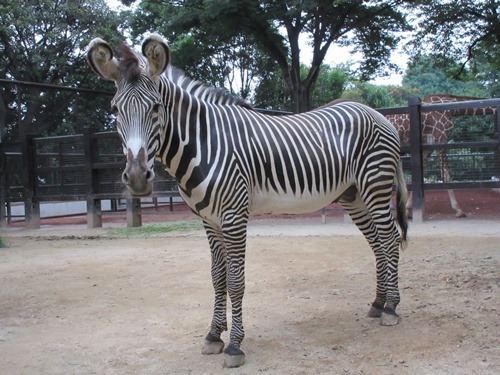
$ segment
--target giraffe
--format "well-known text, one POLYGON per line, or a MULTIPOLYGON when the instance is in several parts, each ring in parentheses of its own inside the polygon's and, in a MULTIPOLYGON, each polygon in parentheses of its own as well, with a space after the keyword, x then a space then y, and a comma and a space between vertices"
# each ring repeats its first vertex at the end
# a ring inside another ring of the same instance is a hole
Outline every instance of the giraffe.
MULTIPOLYGON (((423 144, 444 144, 448 142, 453 131, 453 122, 452 118, 455 116, 495 114, 495 108, 491 107, 484 107, 482 108, 471 108, 426 112, 422 113, 422 140, 423 144)), ((410 144, 410 123, 408 114, 400 114, 396 115, 386 115, 387 119, 395 126, 399 133, 402 145, 406 146, 410 144)), ((433 94, 423 98, 422 103, 429 104, 436 104, 465 101, 479 100, 480 98, 447 94, 433 94)), ((449 183, 451 180, 446 150, 442 149, 438 149, 437 155, 440 162, 442 179, 444 183, 449 183)), ((454 191, 449 189, 448 194, 452 208, 456 211, 456 217, 467 217, 466 213, 462 210, 455 197, 454 191)), ((433 150, 426 150, 423 154, 423 164, 424 168, 433 150)), ((411 206, 412 200, 411 195, 408 200, 408 207, 411 206)))

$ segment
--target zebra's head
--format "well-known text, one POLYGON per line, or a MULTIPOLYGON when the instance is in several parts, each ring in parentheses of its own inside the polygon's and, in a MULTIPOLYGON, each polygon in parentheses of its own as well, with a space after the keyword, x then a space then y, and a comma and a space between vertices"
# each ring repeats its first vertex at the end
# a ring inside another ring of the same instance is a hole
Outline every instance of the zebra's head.
POLYGON ((159 147, 162 127, 165 123, 165 109, 158 88, 158 80, 169 64, 170 56, 169 48, 163 38, 158 35, 153 34, 144 41, 142 47, 142 56, 122 43, 120 47, 119 59, 115 57, 109 44, 103 40, 98 38, 92 40, 88 48, 87 57, 88 64, 97 75, 104 79, 114 81, 117 89, 111 103, 117 117, 117 130, 122 141, 123 149, 127 161, 125 169, 122 174, 122 179, 132 196, 140 196, 149 195, 152 191, 155 174, 153 168, 155 156, 159 147))

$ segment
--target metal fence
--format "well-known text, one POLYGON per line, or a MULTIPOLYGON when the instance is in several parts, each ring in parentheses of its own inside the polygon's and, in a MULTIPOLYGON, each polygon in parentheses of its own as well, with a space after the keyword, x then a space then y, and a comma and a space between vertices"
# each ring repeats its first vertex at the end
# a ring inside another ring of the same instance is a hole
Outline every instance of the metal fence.
MULTIPOLYGON (((88 227, 102 226, 101 199, 124 199, 124 189, 120 178, 125 165, 121 142, 116 132, 94 133, 87 129, 83 134, 57 137, 44 137, 26 136, 20 143, 0 143, 0 222, 4 223, 9 217, 9 206, 15 202, 24 202, 26 226, 35 228, 40 226, 40 203, 48 201, 86 201, 88 227)), ((444 144, 422 144, 421 117, 425 111, 448 110, 459 108, 496 107, 500 106, 500 99, 427 105, 421 104, 419 98, 410 98, 408 107, 384 109, 379 110, 383 115, 407 113, 410 119, 411 145, 403 149, 403 162, 413 195, 413 216, 423 220, 424 204, 424 190, 435 189, 486 188, 500 188, 500 183, 495 177, 500 177, 500 115, 498 109, 488 121, 488 137, 471 134, 468 140, 444 144), (446 150, 453 182, 442 183, 442 170, 434 154, 424 169, 422 163, 422 155, 425 150, 435 151, 446 150)), ((177 184, 164 170, 162 166, 156 165, 155 196, 172 197, 178 195, 177 184)), ((140 201, 136 199, 127 199, 129 226, 140 225, 140 201)))

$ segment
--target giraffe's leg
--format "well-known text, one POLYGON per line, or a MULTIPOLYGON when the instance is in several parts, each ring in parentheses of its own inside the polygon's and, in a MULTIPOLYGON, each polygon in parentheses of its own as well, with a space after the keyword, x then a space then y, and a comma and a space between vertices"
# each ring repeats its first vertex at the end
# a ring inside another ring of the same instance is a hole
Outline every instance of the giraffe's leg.
POLYGON ((227 321, 226 312, 227 298, 226 275, 226 250, 221 231, 204 221, 204 223, 211 251, 211 267, 212 281, 215 293, 214 311, 210 330, 205 339, 202 354, 218 354, 222 352, 224 347, 224 343, 220 337, 222 332, 227 330, 227 321))
MULTIPOLYGON (((449 169, 447 155, 445 150, 439 150, 438 153, 439 161, 440 159, 442 177, 445 184, 451 182, 451 177, 449 169)), ((451 206, 455 211, 455 216, 458 218, 466 217, 466 214, 461 208, 457 201, 453 190, 449 189, 448 194, 451 206)))
POLYGON ((452 208, 456 211, 455 215, 458 219, 459 218, 467 217, 467 214, 462 210, 457 201, 453 190, 449 189, 448 192, 449 197, 452 208))
POLYGON ((248 218, 247 212, 239 214, 229 213, 224 216, 223 232, 226 245, 227 255, 227 287, 232 309, 232 322, 230 334, 230 341, 224 352, 225 356, 224 367, 238 367, 244 364, 245 360, 245 353, 239 348, 244 337, 244 333, 242 307, 245 285, 245 259, 246 237, 248 218))

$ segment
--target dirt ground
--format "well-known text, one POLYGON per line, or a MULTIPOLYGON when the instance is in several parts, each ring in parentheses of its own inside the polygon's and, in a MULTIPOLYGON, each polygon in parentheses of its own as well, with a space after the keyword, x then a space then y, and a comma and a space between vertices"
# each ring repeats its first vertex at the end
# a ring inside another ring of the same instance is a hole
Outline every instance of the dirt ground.
POLYGON ((147 237, 113 237, 104 229, 86 229, 83 225, 47 227, 34 231, 12 228, 0 232, 8 247, 0 250, 0 369, 2 374, 322 374, 500 374, 499 288, 500 284, 500 226, 498 220, 451 220, 427 222, 410 226, 410 245, 401 257, 400 282, 402 301, 398 309, 403 321, 396 327, 381 327, 379 321, 365 317, 375 290, 374 258, 367 244, 354 226, 332 218, 324 226, 318 218, 252 220, 249 228, 244 315, 246 334, 242 347, 246 354, 246 365, 237 369, 224 369, 222 355, 203 356, 200 351, 211 320, 213 294, 210 278, 210 261, 208 245, 203 232, 169 233, 147 237))

